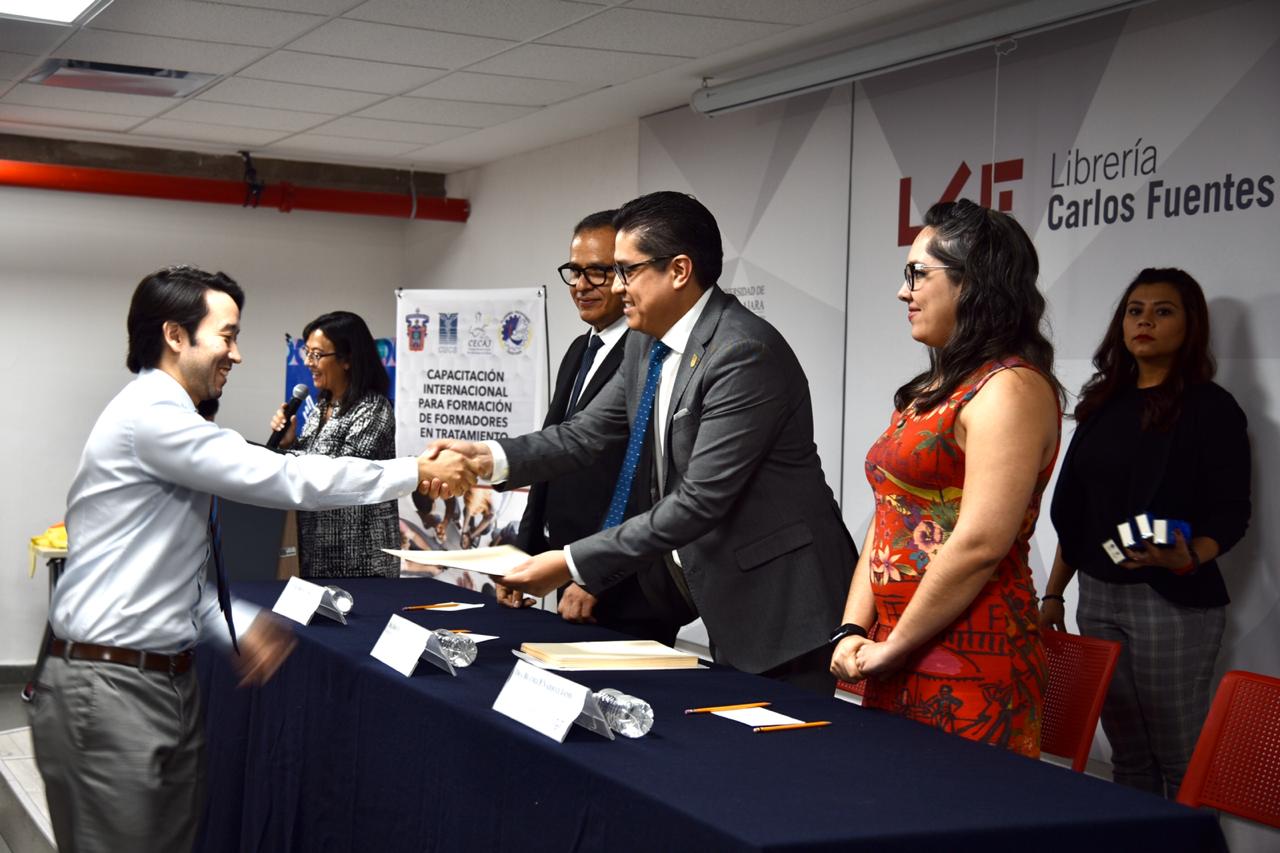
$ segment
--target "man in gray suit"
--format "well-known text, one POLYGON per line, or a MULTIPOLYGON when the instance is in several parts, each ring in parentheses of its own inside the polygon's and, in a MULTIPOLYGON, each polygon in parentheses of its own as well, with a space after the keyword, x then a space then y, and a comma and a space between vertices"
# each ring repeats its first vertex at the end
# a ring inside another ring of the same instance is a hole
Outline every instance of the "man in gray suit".
MULTIPOLYGON (((471 453, 494 481, 512 487, 547 479, 590 464, 607 449, 624 442, 640 489, 647 479, 651 508, 620 523, 621 511, 606 520, 605 529, 558 550, 539 554, 504 578, 503 584, 540 596, 573 578, 591 592, 613 586, 655 558, 664 559, 685 602, 704 619, 717 661, 829 694, 835 683, 829 671, 829 636, 838 623, 857 555, 822 472, 814 440, 810 394, 802 367, 779 332, 717 286, 723 255, 719 229, 712 214, 690 195, 660 191, 631 201, 616 214, 615 289, 623 294, 625 315, 630 329, 620 372, 589 406, 567 423, 513 439, 466 446, 453 442, 436 443, 471 453), (647 444, 652 451, 652 477, 634 469, 647 444)), ((624 506, 632 485, 625 460, 613 505, 624 506)))

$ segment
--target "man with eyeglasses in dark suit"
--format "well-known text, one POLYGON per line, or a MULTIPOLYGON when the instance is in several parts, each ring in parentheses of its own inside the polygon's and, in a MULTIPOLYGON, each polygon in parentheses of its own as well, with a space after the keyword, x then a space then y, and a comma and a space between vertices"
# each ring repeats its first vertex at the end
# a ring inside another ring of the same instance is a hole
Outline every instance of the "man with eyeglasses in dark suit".
MULTIPOLYGON (((615 231, 612 225, 613 209, 588 215, 575 226, 568 261, 558 268, 581 319, 592 328, 571 343, 560 365, 544 428, 565 422, 587 406, 615 374, 622 360, 628 329, 623 313, 622 296, 612 291, 615 231)), ((593 465, 532 486, 517 537, 517 545, 531 555, 557 549, 600 530, 622 463, 625 447, 619 446, 602 455, 593 465)), ((559 614, 568 621, 596 623, 633 636, 672 644, 681 625, 695 617, 685 608, 663 565, 657 564, 632 576, 595 596, 573 582, 560 589, 559 614)), ((513 607, 533 600, 499 586, 499 600, 513 607)), ((641 510, 633 502, 628 515, 641 510)))

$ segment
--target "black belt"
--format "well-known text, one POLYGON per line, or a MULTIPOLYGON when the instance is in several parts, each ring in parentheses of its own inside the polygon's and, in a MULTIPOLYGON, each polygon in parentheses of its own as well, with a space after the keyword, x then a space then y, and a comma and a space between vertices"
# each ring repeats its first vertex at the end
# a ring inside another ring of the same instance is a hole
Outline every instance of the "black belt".
POLYGON ((168 655, 132 649, 85 643, 76 643, 54 638, 48 644, 49 655, 66 659, 107 662, 149 671, 162 672, 172 675, 180 675, 186 673, 191 667, 194 655, 190 650, 174 655, 168 655))

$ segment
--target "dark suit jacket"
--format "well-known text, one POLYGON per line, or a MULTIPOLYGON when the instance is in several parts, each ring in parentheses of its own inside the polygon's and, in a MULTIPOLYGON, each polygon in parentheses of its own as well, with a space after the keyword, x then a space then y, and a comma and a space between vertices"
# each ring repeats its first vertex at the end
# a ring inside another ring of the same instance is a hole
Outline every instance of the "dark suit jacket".
MULTIPOLYGON (((761 672, 824 645, 841 616, 857 554, 823 475, 813 436, 812 407, 806 378, 793 352, 776 329, 715 287, 678 367, 668 414, 664 459, 666 492, 648 511, 572 544, 575 564, 591 592, 610 587, 666 551, 678 551, 691 595, 722 661, 748 672, 761 672)), ((509 487, 544 480, 588 464, 626 440, 641 394, 652 337, 631 333, 619 372, 589 406, 568 423, 501 442, 510 462, 509 487)))
MULTIPOLYGON (((625 451, 625 444, 615 444, 604 451, 590 466, 532 486, 517 536, 517 545, 532 555, 559 548, 599 531, 609 505, 625 451)), ((662 564, 656 563, 638 573, 641 577, 633 576, 599 594, 594 616, 600 624, 652 639, 670 642, 681 625, 694 617, 683 608, 662 564)), ((590 336, 589 332, 573 340, 560 364, 544 428, 563 423, 577 373, 590 336)), ((607 384, 621 365, 629 332, 625 332, 619 342, 609 350, 579 396, 574 414, 583 411, 607 384)), ((644 505, 637 495, 629 504, 628 515, 633 515, 644 505)))

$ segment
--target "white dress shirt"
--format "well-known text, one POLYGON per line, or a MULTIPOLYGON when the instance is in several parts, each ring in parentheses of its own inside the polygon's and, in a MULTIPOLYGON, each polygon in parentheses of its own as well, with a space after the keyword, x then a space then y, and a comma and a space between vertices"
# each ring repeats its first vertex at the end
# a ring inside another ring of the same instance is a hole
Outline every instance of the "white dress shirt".
MULTIPOLYGON (((676 375, 694 328, 709 301, 712 289, 706 288, 698 301, 659 339, 671 349, 663 361, 654 412, 652 416, 656 440, 654 459, 657 472, 659 491, 663 491, 666 467, 662 464, 666 425, 666 415, 669 410, 676 375)), ((509 465, 505 452, 497 441, 485 441, 493 457, 493 476, 490 481, 496 484, 505 481, 509 474, 509 465)), ((570 546, 566 546, 564 552, 569 571, 574 581, 581 585, 582 578, 575 565, 570 546)), ((673 550, 670 556, 680 566, 678 554, 673 550)))
MULTIPOLYGON (((419 482, 416 460, 410 457, 385 461, 278 454, 249 444, 235 431, 222 429, 200 417, 182 385, 162 370, 144 370, 109 403, 92 429, 69 493, 66 521, 69 544, 65 571, 52 595, 49 617, 54 636, 75 642, 94 643, 172 654, 187 649, 204 637, 230 643, 213 582, 205 584, 205 565, 209 555, 208 523, 211 493, 248 504, 279 508, 321 509, 386 501, 411 493, 419 482)), ((232 603, 238 634, 243 635, 259 609, 244 602, 232 603)))
POLYGON ((620 317, 614 323, 597 333, 593 333, 593 337, 599 337, 601 341, 601 347, 597 352, 594 360, 583 382, 583 390, 587 387, 609 353, 619 342, 627 330, 626 317, 620 317))

